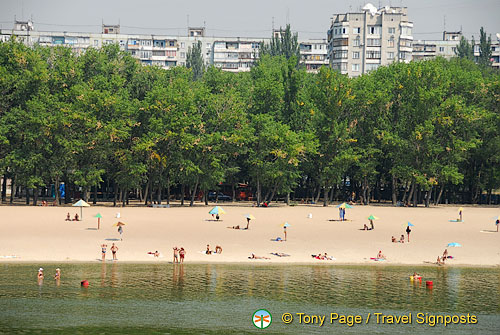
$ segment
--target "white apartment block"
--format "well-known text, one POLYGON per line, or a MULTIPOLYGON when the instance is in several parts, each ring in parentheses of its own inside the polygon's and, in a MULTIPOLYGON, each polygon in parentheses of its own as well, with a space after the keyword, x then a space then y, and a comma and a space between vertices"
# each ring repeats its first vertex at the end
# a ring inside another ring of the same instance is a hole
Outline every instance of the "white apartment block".
POLYGON ((300 62, 305 65, 306 70, 309 72, 316 72, 323 66, 328 66, 329 63, 328 58, 328 52, 327 43, 326 39, 310 39, 308 40, 303 40, 299 41, 300 55, 301 57, 300 62))
MULTIPOLYGON (((48 32, 34 31, 32 21, 22 22, 16 21, 13 30, 0 29, 0 41, 7 41, 14 35, 29 46, 39 45, 44 46, 67 46, 79 54, 90 48, 99 48, 107 44, 118 44, 120 49, 129 53, 143 64, 158 66, 167 69, 176 66, 185 66, 188 50, 196 43, 201 42, 203 59, 207 66, 213 65, 226 71, 235 72, 249 71, 253 64, 258 58, 261 42, 269 43, 270 38, 262 38, 206 37, 204 28, 188 28, 188 36, 175 36, 144 34, 120 34, 120 25, 102 25, 102 33, 48 32)), ((301 50, 302 60, 308 70, 314 72, 322 65, 328 65, 326 40, 303 40, 301 44, 301 50)))
POLYGON ((412 33, 413 23, 408 21, 407 7, 385 7, 377 10, 372 4, 367 4, 361 12, 354 13, 338 14, 333 16, 328 34, 328 54, 330 66, 344 74, 354 77, 376 69, 380 66, 389 64, 395 61, 401 61, 408 62, 412 60, 412 46, 413 38, 412 33))

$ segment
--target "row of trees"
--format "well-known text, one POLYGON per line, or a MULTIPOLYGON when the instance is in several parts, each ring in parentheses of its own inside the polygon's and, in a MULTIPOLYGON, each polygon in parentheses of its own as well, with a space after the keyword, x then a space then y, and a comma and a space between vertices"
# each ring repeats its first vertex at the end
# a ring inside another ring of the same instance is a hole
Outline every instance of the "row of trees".
POLYGON ((56 185, 65 182, 67 202, 74 188, 81 189, 85 201, 101 189, 107 198, 125 202, 130 192, 136 192, 144 203, 189 197, 192 205, 197 194, 217 190, 220 184, 250 183, 258 203, 275 199, 307 199, 327 205, 333 199, 346 200, 353 192, 365 205, 372 199, 406 203, 459 202, 479 202, 484 191, 490 196, 500 185, 500 148, 499 73, 487 71, 465 59, 396 63, 365 75, 351 79, 325 67, 316 74, 307 73, 298 64, 292 41, 269 47, 249 73, 227 73, 214 68, 203 69, 195 51, 190 51, 189 62, 202 70, 179 67, 168 70, 143 66, 116 46, 90 49, 78 57, 67 48, 29 48, 14 40, 0 44, 0 170, 3 175, 2 201, 5 201, 7 180, 12 180, 12 190, 26 190, 26 202, 36 204, 38 196, 55 184, 56 203, 60 201, 56 185), (292 50, 284 57, 274 49, 282 47, 292 50))

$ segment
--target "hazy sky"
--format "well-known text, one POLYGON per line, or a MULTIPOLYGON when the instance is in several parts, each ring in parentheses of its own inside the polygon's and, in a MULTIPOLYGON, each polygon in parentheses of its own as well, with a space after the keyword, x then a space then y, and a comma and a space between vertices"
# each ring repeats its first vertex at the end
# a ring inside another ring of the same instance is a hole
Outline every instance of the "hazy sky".
MULTIPOLYGON (((284 26, 287 22, 291 24, 292 29, 299 32, 299 38, 325 38, 332 14, 356 11, 369 1, 350 0, 245 0, 183 0, 80 0, 0 0, 0 29, 11 29, 15 17, 19 19, 32 17, 37 31, 57 31, 100 32, 102 19, 105 23, 112 24, 120 22, 122 33, 152 33, 170 35, 185 35, 188 22, 190 26, 206 26, 208 36, 270 37, 274 16, 274 27, 284 26)), ((405 0, 379 1, 370 1, 376 6, 382 5, 403 6, 408 7, 409 16, 414 25, 414 39, 440 39, 446 22, 446 30, 451 31, 462 30, 468 38, 472 35, 478 36, 481 25, 495 38, 495 33, 500 32, 500 0, 405 0)))

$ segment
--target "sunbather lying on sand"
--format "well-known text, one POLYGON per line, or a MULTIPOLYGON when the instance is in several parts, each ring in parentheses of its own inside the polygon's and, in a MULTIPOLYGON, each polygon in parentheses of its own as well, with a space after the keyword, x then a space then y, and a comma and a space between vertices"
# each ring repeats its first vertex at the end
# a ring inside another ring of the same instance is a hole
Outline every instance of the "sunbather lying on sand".
POLYGON ((289 254, 281 253, 273 252, 275 253, 271 253, 271 255, 274 255, 280 257, 287 257, 291 256, 289 254))
POLYGON ((250 259, 271 259, 267 257, 257 256, 256 255, 252 253, 251 256, 247 257, 250 259))

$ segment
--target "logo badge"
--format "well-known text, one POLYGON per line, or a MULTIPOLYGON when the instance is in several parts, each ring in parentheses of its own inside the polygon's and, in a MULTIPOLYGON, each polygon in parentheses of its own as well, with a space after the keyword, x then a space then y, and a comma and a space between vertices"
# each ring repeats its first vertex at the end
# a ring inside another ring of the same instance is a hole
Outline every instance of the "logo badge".
POLYGON ((270 326, 272 322, 272 317, 269 311, 268 311, 264 309, 259 309, 253 314, 252 319, 254 326, 260 329, 264 329, 270 326))

